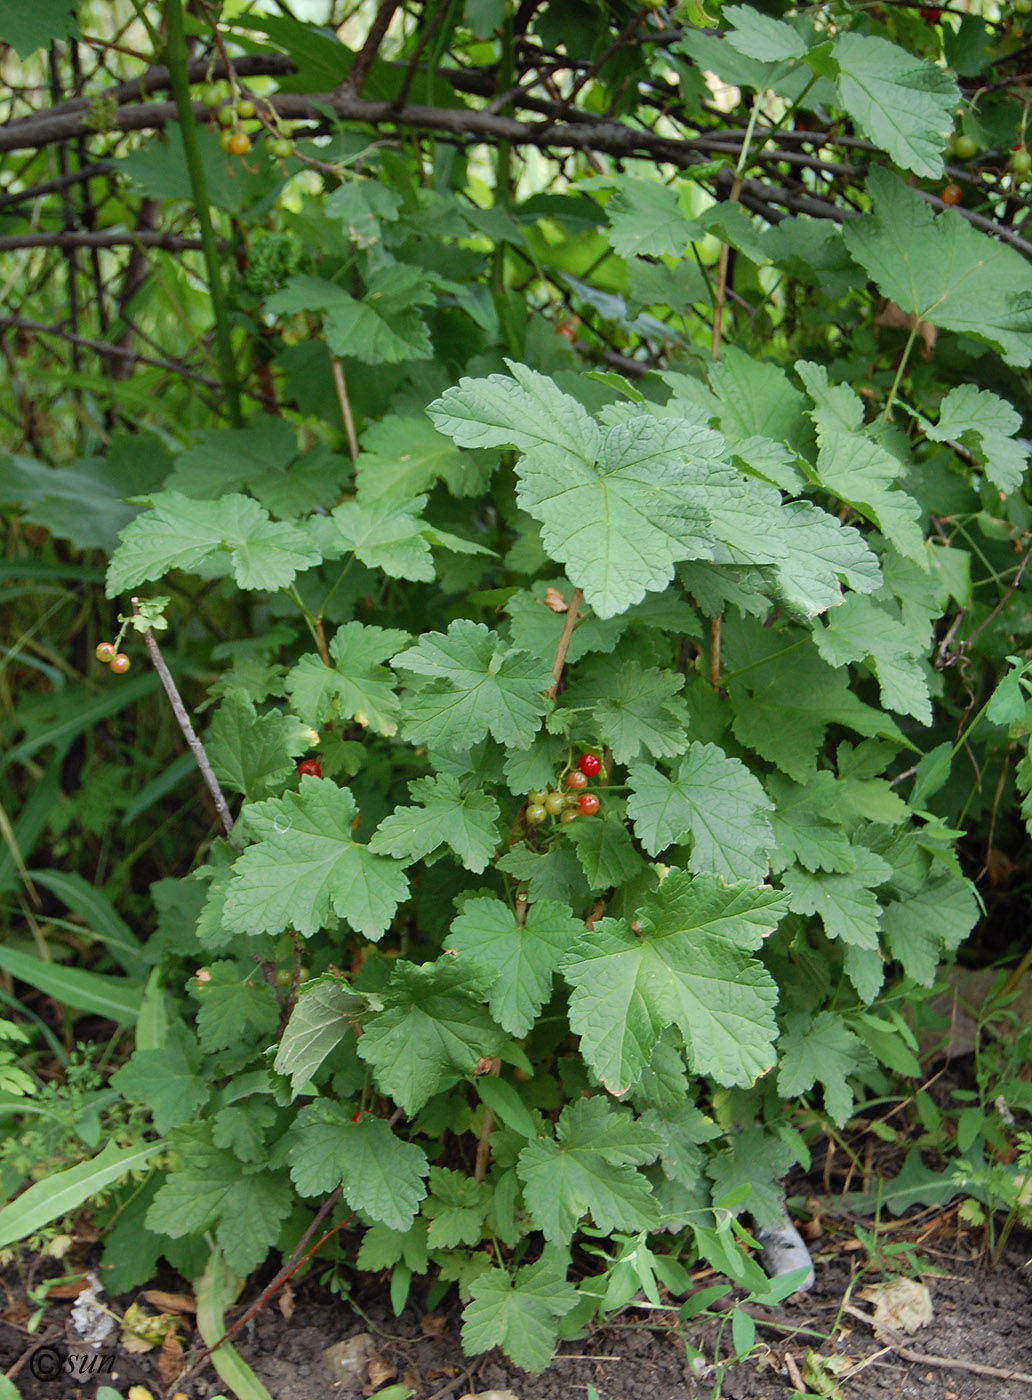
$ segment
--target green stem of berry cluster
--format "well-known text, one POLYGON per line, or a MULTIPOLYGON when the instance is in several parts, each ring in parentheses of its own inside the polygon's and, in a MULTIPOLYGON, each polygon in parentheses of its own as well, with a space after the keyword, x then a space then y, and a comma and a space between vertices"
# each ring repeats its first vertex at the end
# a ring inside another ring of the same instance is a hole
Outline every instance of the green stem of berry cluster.
POLYGON ((166 9, 167 30, 166 58, 181 131, 184 152, 207 273, 214 323, 216 346, 221 378, 230 420, 234 427, 241 427, 243 422, 235 363, 233 358, 228 315, 224 295, 219 251, 211 217, 209 196, 190 90, 182 0, 167 0, 166 9))

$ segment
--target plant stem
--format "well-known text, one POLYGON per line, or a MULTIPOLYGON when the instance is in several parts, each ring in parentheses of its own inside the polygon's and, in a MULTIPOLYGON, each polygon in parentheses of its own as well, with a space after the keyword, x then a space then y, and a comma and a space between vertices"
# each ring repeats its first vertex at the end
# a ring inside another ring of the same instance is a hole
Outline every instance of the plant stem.
POLYGON ((556 695, 563 671, 566 657, 583 594, 581 588, 574 588, 564 620, 564 625, 557 644, 552 670, 553 684, 544 692, 547 698, 553 699, 556 695))
POLYGON ((912 348, 918 332, 919 322, 916 317, 903 350, 885 407, 880 416, 882 421, 888 421, 909 359, 912 348))
POLYGON ((235 363, 233 358, 229 323, 223 291, 220 257, 211 217, 206 174, 203 164, 191 99, 182 0, 166 0, 167 35, 166 56, 181 133, 208 279, 220 373, 230 421, 235 428, 243 424, 235 363))
MULTIPOLYGON (((227 838, 232 839, 234 822, 223 793, 202 744, 193 728, 188 712, 152 631, 148 628, 143 634, 145 644, 164 688, 173 712, 212 797, 227 838)), ((138 599, 134 597, 131 601, 134 613, 138 614, 138 599)))

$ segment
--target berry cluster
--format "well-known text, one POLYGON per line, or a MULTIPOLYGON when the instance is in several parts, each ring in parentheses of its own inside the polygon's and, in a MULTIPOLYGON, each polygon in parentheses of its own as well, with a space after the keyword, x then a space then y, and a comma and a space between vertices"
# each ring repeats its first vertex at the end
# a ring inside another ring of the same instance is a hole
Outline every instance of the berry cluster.
POLYGON ((566 774, 564 783, 569 792, 547 789, 531 790, 524 816, 529 825, 540 825, 549 815, 559 818, 561 822, 567 823, 579 816, 595 816, 600 808, 599 798, 595 794, 584 791, 590 778, 598 776, 602 767, 600 759, 594 754, 586 753, 581 755, 576 769, 566 774))
MULTIPOLYGON (((202 103, 211 111, 222 130, 219 137, 220 147, 225 153, 240 156, 246 155, 252 148, 252 138, 241 126, 241 122, 254 120, 257 116, 256 104, 249 98, 242 95, 225 101, 222 90, 217 83, 208 83, 202 90, 200 95, 202 103)), ((276 132, 267 135, 264 144, 267 153, 275 159, 285 160, 294 153, 294 142, 284 134, 276 132)))
POLYGON ((100 642, 95 649, 95 655, 97 660, 106 665, 116 674, 125 674, 130 668, 132 662, 126 654, 118 650, 118 646, 114 642, 100 642))

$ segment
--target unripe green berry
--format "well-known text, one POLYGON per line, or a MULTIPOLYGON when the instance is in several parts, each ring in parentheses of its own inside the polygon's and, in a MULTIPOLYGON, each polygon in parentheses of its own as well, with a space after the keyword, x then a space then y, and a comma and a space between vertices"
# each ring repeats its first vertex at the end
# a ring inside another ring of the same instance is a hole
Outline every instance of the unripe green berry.
POLYGON ((546 808, 540 804, 529 804, 526 809, 526 821, 532 825, 537 825, 544 821, 547 815, 546 808))
POLYGON ((567 805, 566 797, 558 791, 550 791, 546 796, 544 804, 546 812, 553 816, 558 815, 564 810, 567 805))
POLYGON ((237 121, 236 113, 232 106, 227 104, 219 107, 217 114, 217 120, 220 125, 225 128, 231 127, 235 125, 237 121))

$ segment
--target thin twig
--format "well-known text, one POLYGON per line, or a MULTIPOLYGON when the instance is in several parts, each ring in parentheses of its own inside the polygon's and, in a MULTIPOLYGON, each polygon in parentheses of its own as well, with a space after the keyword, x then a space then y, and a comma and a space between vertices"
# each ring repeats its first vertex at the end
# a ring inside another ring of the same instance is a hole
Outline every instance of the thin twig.
POLYGON ((584 595, 580 588, 574 588, 566 613, 562 630, 557 645, 552 668, 553 683, 544 693, 547 698, 551 699, 555 697, 561 679, 572 634, 577 618, 579 606, 584 595))
MULTIPOLYGON (((223 793, 203 747, 193 728, 188 712, 151 629, 147 628, 143 633, 144 642, 167 695, 172 710, 212 797, 227 838, 232 839, 234 822, 223 793)), ((134 596, 131 600, 134 615, 139 616, 138 598, 134 596)))
POLYGON ((176 252, 202 249, 201 239, 155 232, 107 230, 95 231, 69 229, 60 231, 38 232, 0 237, 0 252, 24 249, 54 247, 99 249, 143 245, 176 252))
POLYGON ((196 1373, 214 1352, 232 1338, 297 1271, 332 1235, 345 1228, 355 1217, 352 1211, 342 1222, 323 1234, 317 1243, 304 1253, 304 1247, 315 1231, 340 1199, 344 1187, 340 1186, 323 1203, 286 1262, 271 1282, 260 1295, 211 1347, 207 1347, 186 1372, 182 1373, 168 1389, 167 1394, 180 1390, 184 1381, 196 1373))
POLYGON ((360 452, 350 398, 343 366, 337 356, 331 355, 331 370, 348 444, 349 453, 353 463, 358 460, 360 452))
POLYGON ((938 1356, 912 1350, 904 1344, 902 1335, 885 1323, 876 1323, 873 1317, 849 1304, 845 1304, 842 1311, 866 1324, 882 1336, 889 1339, 889 1348, 902 1359, 914 1364, 957 1370, 1001 1380, 1015 1380, 1025 1384, 1032 1384, 1032 1374, 987 1365, 982 1363, 938 1356))
MULTIPOLYGON (((486 1176, 489 1154, 489 1141, 494 1122, 494 1117, 492 1109, 485 1105, 484 1115, 478 1141, 475 1158, 474 1179, 477 1183, 483 1182, 486 1176)), ((492 1076, 499 1076, 501 1064, 500 1059, 494 1058, 487 1073, 492 1076)), ((517 903, 517 916, 519 922, 520 905, 525 915, 526 907, 526 897, 517 903)))
POLYGON ((369 72, 377 56, 388 27, 399 4, 399 0, 382 0, 368 33, 366 39, 341 87, 342 91, 357 98, 361 97, 361 92, 369 72))
POLYGON ((710 633, 709 681, 711 688, 717 692, 720 688, 721 654, 722 614, 711 619, 710 633))

